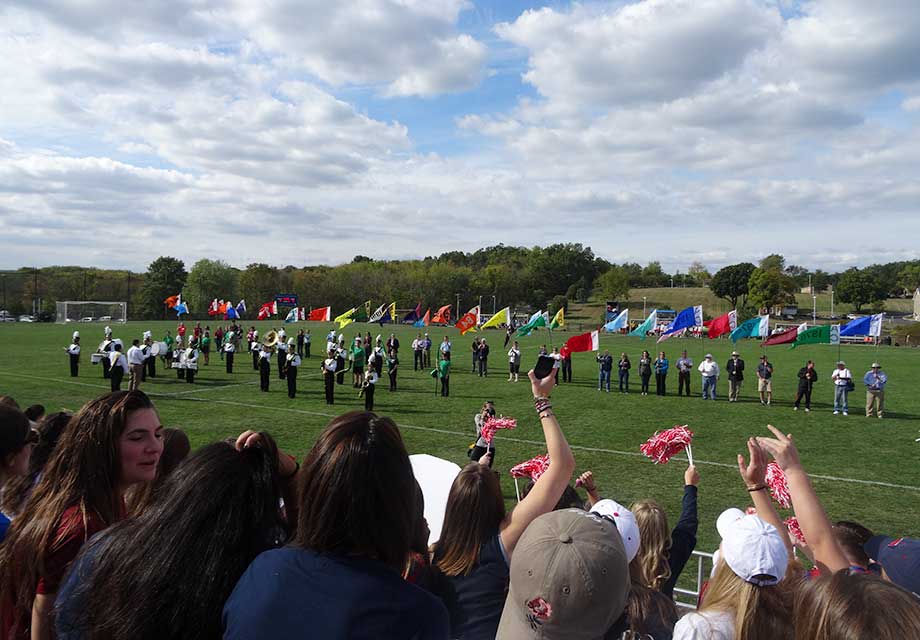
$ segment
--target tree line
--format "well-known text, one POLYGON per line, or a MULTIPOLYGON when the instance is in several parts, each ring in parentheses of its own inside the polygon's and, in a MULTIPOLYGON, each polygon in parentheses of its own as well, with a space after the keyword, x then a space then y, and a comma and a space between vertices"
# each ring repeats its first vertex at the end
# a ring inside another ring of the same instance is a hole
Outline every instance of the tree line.
POLYGON ((675 286, 706 286, 736 308, 763 308, 791 301, 795 292, 811 284, 820 292, 833 285, 840 301, 852 303, 858 310, 895 296, 903 296, 920 286, 920 261, 880 264, 833 274, 788 264, 778 253, 764 258, 757 265, 747 262, 729 265, 712 274, 697 261, 684 273, 666 273, 659 262, 614 264, 595 255, 590 247, 571 243, 529 248, 497 245, 470 252, 453 251, 417 260, 380 261, 358 254, 350 263, 334 266, 277 267, 259 262, 241 269, 219 260, 200 259, 189 267, 179 258, 163 256, 153 261, 144 273, 73 266, 57 266, 0 272, 0 307, 13 314, 32 313, 34 301, 40 301, 40 311, 52 315, 58 300, 96 300, 127 301, 130 319, 162 319, 172 317, 163 300, 181 291, 193 318, 206 318, 208 305, 215 297, 236 302, 244 298, 251 313, 278 293, 296 293, 305 308, 332 305, 335 314, 369 299, 378 304, 395 300, 400 307, 456 305, 459 296, 461 312, 482 301, 483 313, 506 306, 559 309, 571 301, 586 302, 593 295, 603 300, 627 301, 630 289, 675 286))

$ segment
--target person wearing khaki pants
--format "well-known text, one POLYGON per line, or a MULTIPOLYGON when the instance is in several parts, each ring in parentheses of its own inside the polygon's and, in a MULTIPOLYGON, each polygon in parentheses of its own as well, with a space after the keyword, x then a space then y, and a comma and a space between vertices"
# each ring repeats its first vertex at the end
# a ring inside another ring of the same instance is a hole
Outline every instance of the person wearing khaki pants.
POLYGON ((144 373, 146 357, 143 351, 139 346, 140 342, 137 338, 132 341, 132 347, 128 350, 127 357, 130 373, 129 390, 135 390, 139 389, 144 373))
POLYGON ((875 362, 871 365, 871 369, 864 375, 864 381, 867 389, 866 400, 866 416, 871 417, 874 411, 876 416, 881 419, 884 411, 884 388, 887 381, 887 375, 881 371, 881 367, 879 363, 875 362))

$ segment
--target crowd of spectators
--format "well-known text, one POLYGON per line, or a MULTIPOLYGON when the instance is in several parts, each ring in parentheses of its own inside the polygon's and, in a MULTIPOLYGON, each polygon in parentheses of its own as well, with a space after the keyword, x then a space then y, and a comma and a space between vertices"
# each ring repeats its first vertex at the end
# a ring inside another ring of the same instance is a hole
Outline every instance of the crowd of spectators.
POLYGON ((572 485, 577 463, 551 404, 554 376, 529 378, 551 464, 508 510, 489 447, 461 470, 451 485, 439 539, 429 546, 424 500, 397 423, 371 412, 349 412, 331 420, 301 463, 280 449, 269 433, 248 431, 192 451, 183 431, 163 428, 153 402, 140 390, 114 392, 92 400, 75 413, 46 413, 38 404, 23 412, 10 397, 0 397, 0 640, 60 638, 198 638, 511 639, 526 638, 758 640, 920 639, 920 539, 881 537, 855 521, 831 523, 802 466, 793 437, 774 428, 747 441, 748 456, 738 456, 739 479, 751 494, 752 509, 726 509, 714 524, 722 540, 696 610, 682 613, 674 603, 674 589, 697 544, 699 472, 691 465, 684 476, 681 512, 672 528, 663 508, 651 496, 626 507, 603 492, 589 470, 574 482, 588 494, 584 501, 572 485), (767 492, 766 469, 771 459, 783 470, 803 539, 794 542, 767 492))

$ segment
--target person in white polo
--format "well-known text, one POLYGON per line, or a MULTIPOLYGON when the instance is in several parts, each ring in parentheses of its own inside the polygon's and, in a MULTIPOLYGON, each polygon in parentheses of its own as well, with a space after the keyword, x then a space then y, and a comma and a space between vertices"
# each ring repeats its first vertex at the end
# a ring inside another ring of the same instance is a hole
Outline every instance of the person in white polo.
POLYGON ((720 374, 720 370, 718 364, 714 361, 711 353, 706 353, 704 360, 700 363, 698 370, 702 375, 703 382, 702 387, 702 398, 716 400, 716 383, 720 374))

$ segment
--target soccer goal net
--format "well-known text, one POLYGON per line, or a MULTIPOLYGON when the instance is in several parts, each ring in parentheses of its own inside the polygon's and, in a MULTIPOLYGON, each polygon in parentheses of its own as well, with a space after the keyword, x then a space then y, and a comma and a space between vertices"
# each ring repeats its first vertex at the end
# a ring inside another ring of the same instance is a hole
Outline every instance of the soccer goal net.
POLYGON ((82 322, 89 323, 95 322, 106 323, 127 322, 127 303, 112 301, 58 301, 56 305, 56 323, 78 323, 82 322))

